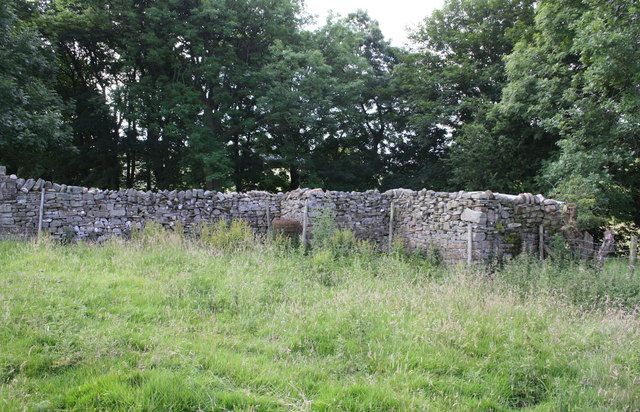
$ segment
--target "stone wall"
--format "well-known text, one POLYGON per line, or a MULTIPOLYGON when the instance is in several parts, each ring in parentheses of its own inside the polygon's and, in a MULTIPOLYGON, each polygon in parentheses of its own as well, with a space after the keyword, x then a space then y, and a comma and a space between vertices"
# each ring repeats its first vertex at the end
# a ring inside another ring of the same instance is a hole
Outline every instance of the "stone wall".
POLYGON ((343 192, 301 189, 286 193, 249 192, 245 193, 223 193, 200 190, 145 192, 132 189, 115 191, 91 189, 5 175, 0 166, 0 234, 32 235, 37 231, 41 199, 44 203, 42 229, 57 238, 68 237, 100 241, 114 235, 128 235, 134 226, 142 227, 146 221, 156 221, 167 227, 174 227, 178 222, 188 231, 206 221, 244 219, 258 232, 266 232, 268 225, 267 217, 301 220, 306 202, 308 206, 309 233, 312 238, 314 220, 326 209, 331 210, 339 227, 351 229, 358 238, 372 241, 383 247, 388 245, 390 211, 394 207, 393 237, 410 249, 438 249, 446 262, 457 262, 467 260, 469 227, 472 231, 472 258, 476 261, 512 256, 525 250, 536 254, 539 243, 539 226, 544 225, 547 243, 551 234, 559 231, 563 223, 562 203, 538 195, 522 194, 516 196, 485 192, 458 192, 448 193, 426 190, 416 191, 401 189, 387 191, 343 192))
POLYGON ((359 239, 366 239, 381 245, 388 239, 389 214, 391 198, 377 191, 351 192, 323 191, 319 189, 300 189, 287 193, 282 197, 280 212, 283 219, 295 219, 302 223, 305 204, 308 199, 308 226, 311 237, 313 233, 314 220, 321 216, 324 209, 329 209, 334 217, 338 227, 350 229, 359 239))

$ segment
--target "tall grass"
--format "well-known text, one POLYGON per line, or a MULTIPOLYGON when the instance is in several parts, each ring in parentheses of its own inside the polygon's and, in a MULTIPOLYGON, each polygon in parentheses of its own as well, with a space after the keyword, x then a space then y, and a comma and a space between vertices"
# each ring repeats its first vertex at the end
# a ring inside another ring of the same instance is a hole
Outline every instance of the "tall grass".
POLYGON ((51 242, 0 242, 0 410, 381 410, 640 410, 640 323, 631 298, 624 301, 625 307, 600 298, 612 290, 606 282, 589 293, 587 285, 596 275, 568 267, 559 272, 551 265, 523 258, 491 272, 479 267, 446 268, 400 253, 384 254, 340 236, 307 254, 281 239, 274 243, 255 241, 251 232, 220 227, 192 240, 158 230, 128 242, 113 240, 103 245, 62 246, 51 242))
POLYGON ((631 310, 640 307, 640 272, 630 278, 628 275, 626 262, 620 261, 612 261, 607 263, 601 271, 588 264, 577 260, 556 262, 552 260, 541 262, 534 256, 522 255, 495 271, 493 278, 497 281, 513 287, 524 296, 536 295, 542 293, 551 294, 562 300, 582 307, 586 310, 599 309, 606 309, 612 306, 625 307, 631 310))

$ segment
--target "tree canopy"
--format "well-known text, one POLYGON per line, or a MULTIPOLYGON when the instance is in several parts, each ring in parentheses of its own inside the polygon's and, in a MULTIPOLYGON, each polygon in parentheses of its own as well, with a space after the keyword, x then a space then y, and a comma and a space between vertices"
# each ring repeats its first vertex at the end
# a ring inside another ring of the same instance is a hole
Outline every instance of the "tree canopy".
POLYGON ((105 188, 180 188, 196 186, 219 190, 286 190, 303 186, 342 190, 386 189, 391 187, 542 192, 581 206, 581 224, 596 227, 611 219, 640 222, 640 24, 639 4, 631 0, 449 0, 412 31, 413 49, 394 48, 385 38, 376 21, 363 11, 328 18, 323 24, 312 26, 300 0, 151 0, 147 1, 49 0, 7 0, 0 5, 0 162, 16 173, 105 188))

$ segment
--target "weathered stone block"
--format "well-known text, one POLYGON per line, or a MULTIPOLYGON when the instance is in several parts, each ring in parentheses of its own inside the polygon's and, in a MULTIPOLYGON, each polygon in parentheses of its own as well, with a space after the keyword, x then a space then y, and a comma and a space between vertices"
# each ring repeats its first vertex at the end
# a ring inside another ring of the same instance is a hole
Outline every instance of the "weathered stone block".
POLYGON ((34 179, 27 179, 24 184, 20 189, 22 192, 26 193, 32 189, 36 182, 34 179))
POLYGON ((485 232, 474 232, 473 235, 473 241, 484 241, 487 237, 485 232))
POLYGON ((41 190, 41 189, 44 185, 45 181, 42 179, 37 179, 37 180, 34 185, 32 189, 32 190, 37 191, 41 190))
POLYGON ((487 222, 487 217, 485 213, 466 208, 463 212, 461 216, 461 220, 467 222, 479 224, 483 224, 487 222))
POLYGON ((124 209, 115 209, 109 211, 109 216, 116 217, 125 216, 126 214, 126 210, 124 209))

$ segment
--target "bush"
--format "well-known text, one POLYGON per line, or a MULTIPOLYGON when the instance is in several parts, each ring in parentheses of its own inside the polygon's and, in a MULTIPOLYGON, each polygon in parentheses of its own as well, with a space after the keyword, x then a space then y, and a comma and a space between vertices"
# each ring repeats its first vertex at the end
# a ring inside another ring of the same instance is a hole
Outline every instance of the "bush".
POLYGON ((369 256, 373 253, 374 248, 369 242, 357 239, 352 231, 348 229, 340 229, 335 221, 335 213, 330 209, 327 208, 322 210, 320 216, 314 220, 313 233, 313 241, 312 246, 315 251, 329 251, 335 257, 344 257, 356 254, 369 256))
POLYGON ((324 249, 331 248, 332 238, 338 230, 338 227, 335 221, 335 212, 327 207, 321 210, 320 214, 313 222, 313 240, 312 245, 314 249, 324 249))
POLYGON ((625 222, 619 221, 612 219, 605 228, 602 228, 603 232, 606 228, 613 230, 615 236, 616 244, 619 248, 624 249, 629 249, 631 244, 631 237, 633 236, 640 237, 640 228, 635 223, 631 222, 625 222))
POLYGON ((555 234, 551 239, 547 255, 549 260, 560 267, 568 267, 579 263, 580 255, 579 250, 576 250, 570 246, 561 234, 555 234))

